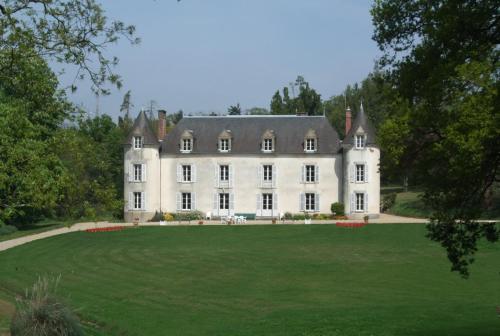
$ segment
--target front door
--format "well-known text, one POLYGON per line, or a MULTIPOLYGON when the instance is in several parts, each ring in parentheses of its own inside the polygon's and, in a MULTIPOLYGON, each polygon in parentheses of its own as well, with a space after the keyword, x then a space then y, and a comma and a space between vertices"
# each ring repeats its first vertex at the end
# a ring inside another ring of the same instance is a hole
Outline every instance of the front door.
POLYGON ((262 195, 262 216, 265 217, 273 217, 273 194, 271 193, 265 193, 263 194, 262 195))

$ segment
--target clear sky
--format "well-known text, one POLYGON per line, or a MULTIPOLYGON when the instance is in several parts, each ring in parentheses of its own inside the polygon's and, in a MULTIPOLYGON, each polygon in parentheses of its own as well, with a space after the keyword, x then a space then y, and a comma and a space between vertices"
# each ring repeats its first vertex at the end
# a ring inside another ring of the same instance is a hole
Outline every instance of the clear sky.
MULTIPOLYGON (((254 107, 269 107, 270 100, 275 91, 293 81, 300 74, 321 94, 323 99, 342 92, 346 85, 361 81, 373 69, 375 60, 380 53, 371 38, 373 31, 370 14, 371 0, 181 0, 103 0, 103 6, 109 19, 115 18, 136 26, 138 36, 142 39, 141 44, 133 46, 124 40, 109 48, 108 52, 119 57, 121 63, 115 70, 122 76, 124 85, 121 90, 112 90, 112 95, 99 98, 99 111, 116 117, 125 91, 131 90, 135 113, 152 99, 170 113, 183 109, 185 113, 212 112, 225 112, 230 105, 240 103, 243 109, 254 107)), ((90 112, 96 111, 96 98, 85 83, 80 83, 77 93, 69 95, 72 101, 83 106, 90 112)), ((72 73, 68 68, 68 75, 61 80, 63 85, 68 83, 72 73)))

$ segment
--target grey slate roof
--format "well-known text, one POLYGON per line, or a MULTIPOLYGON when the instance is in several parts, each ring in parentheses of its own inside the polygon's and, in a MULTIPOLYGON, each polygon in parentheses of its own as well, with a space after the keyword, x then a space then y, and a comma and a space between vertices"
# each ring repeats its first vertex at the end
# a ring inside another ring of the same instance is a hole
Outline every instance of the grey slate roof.
POLYGON ((157 137, 152 129, 150 125, 149 119, 147 117, 145 112, 141 111, 136 119, 133 124, 132 129, 125 141, 125 144, 132 144, 132 140, 134 136, 143 136, 143 145, 158 145, 158 141, 157 137))
MULTIPOLYGON (((182 134, 187 130, 193 131, 194 143, 192 154, 220 154, 217 147, 219 135, 225 130, 230 130, 232 135, 231 154, 262 154, 261 147, 262 137, 267 130, 274 130, 275 142, 275 154, 299 154, 304 153, 304 137, 309 130, 315 130, 318 140, 317 154, 336 154, 340 148, 340 141, 337 133, 331 126, 326 117, 312 116, 226 116, 222 117, 184 117, 167 135, 160 146, 163 154, 180 154, 179 146, 182 134)), ((231 155, 225 153, 222 155, 231 155)))
POLYGON ((354 137, 355 133, 360 126, 362 127, 366 135, 366 145, 375 145, 376 143, 375 139, 376 135, 375 129, 370 121, 367 117, 364 111, 363 105, 361 104, 360 110, 357 115, 353 122, 350 130, 344 139, 343 144, 348 145, 354 145, 354 137))

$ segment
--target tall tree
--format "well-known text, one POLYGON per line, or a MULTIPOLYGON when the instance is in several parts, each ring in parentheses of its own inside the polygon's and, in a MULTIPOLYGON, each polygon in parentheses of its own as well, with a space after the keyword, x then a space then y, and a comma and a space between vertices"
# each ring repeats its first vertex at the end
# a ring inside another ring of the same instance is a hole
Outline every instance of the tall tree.
POLYGON ((236 104, 238 105, 231 105, 228 109, 228 114, 231 115, 241 115, 241 107, 239 103, 236 104))
POLYGON ((284 107, 283 104, 283 100, 279 91, 278 89, 273 96, 271 101, 270 108, 271 114, 284 114, 283 111, 284 107))
POLYGON ((278 89, 274 95, 273 95, 270 106, 271 110, 271 114, 291 114, 304 113, 308 115, 318 115, 322 114, 322 104, 320 95, 313 89, 309 85, 302 76, 298 76, 295 83, 291 83, 293 91, 295 87, 299 87, 299 96, 290 98, 288 86, 283 88, 283 99, 278 89))
POLYGON ((429 229, 429 238, 439 242, 446 250, 453 269, 468 277, 468 265, 473 262, 478 240, 485 238, 490 241, 498 241, 499 229, 493 225, 477 222, 483 208, 485 197, 495 181, 499 181, 500 153, 500 133, 499 65, 500 19, 497 0, 470 1, 380 0, 375 2, 372 13, 375 28, 374 39, 384 53, 381 63, 390 73, 389 78, 409 105, 408 109, 390 111, 390 118, 383 124, 380 132, 382 144, 396 169, 410 167, 424 189, 424 200, 434 211, 429 229))

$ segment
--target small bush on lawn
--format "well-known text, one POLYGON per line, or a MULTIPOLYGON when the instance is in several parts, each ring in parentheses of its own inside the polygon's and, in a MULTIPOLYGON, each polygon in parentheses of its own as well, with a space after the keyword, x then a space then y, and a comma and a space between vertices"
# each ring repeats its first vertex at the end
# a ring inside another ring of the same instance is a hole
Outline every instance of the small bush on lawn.
POLYGON ((381 207, 380 205, 381 211, 382 212, 384 212, 391 208, 395 203, 396 202, 397 194, 395 193, 390 193, 382 196, 381 207))
POLYGON ((15 226, 7 225, 0 225, 0 236, 2 235, 6 235, 17 231, 18 230, 15 226))
POLYGON ((77 317, 69 308, 56 298, 55 294, 59 280, 50 281, 44 278, 39 278, 32 288, 27 290, 24 296, 18 299, 17 308, 11 323, 10 331, 12 336, 77 336, 84 335, 77 317))
POLYGON ((345 215, 344 208, 344 204, 340 202, 336 202, 331 204, 331 210, 332 214, 336 215, 337 216, 341 216, 345 215))
POLYGON ((284 217, 282 217, 286 220, 290 220, 294 218, 293 217, 292 213, 288 212, 285 212, 284 217))
POLYGON ((204 214, 200 211, 190 211, 186 212, 182 212, 174 214, 174 219, 177 221, 188 221, 199 220, 204 219, 204 214))

